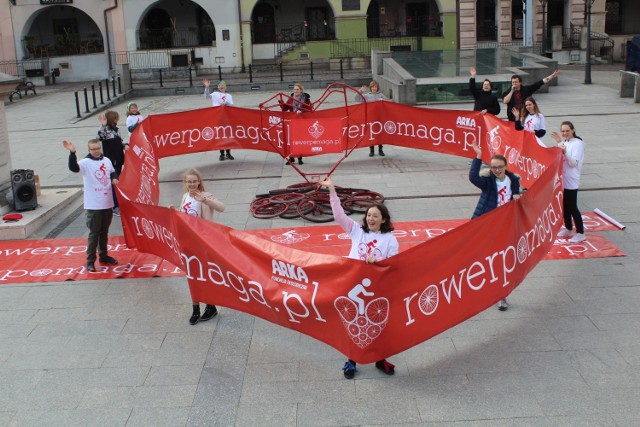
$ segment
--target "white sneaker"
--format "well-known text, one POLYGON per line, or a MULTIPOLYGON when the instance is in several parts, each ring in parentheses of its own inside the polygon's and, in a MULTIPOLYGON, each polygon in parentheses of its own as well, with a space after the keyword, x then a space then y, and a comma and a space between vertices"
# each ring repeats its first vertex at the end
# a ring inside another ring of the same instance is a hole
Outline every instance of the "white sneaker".
POLYGON ((565 228, 563 228, 557 235, 557 237, 570 237, 574 235, 574 232, 565 228))
POLYGON ((509 304, 508 304, 506 299, 503 299, 499 301, 498 305, 498 309, 501 311, 505 311, 509 308, 509 304))
POLYGON ((586 240, 585 234, 577 233, 568 241, 571 243, 578 243, 586 240))

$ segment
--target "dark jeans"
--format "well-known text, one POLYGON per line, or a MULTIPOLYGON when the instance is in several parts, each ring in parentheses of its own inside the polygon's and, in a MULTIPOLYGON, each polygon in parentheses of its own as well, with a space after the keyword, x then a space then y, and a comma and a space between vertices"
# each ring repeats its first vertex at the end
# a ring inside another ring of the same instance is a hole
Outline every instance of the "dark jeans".
POLYGON ((575 224, 576 232, 580 234, 584 234, 584 228, 581 213, 578 208, 577 203, 577 199, 578 189, 564 189, 563 198, 563 211, 565 227, 569 230, 572 230, 572 219, 575 224))
POLYGON ((108 254, 107 244, 108 242, 108 231, 112 221, 113 213, 112 209, 103 209, 101 210, 86 210, 87 226, 89 230, 89 234, 87 246, 87 262, 95 262, 96 258, 96 247, 100 259, 105 258, 108 254))

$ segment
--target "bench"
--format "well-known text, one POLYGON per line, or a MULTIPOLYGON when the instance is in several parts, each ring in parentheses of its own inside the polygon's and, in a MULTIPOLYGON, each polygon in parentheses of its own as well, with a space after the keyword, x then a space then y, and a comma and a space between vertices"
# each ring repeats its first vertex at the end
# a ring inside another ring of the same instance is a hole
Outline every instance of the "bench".
POLYGON ((22 98, 22 91, 24 91, 24 95, 27 96, 29 91, 30 91, 35 95, 37 95, 36 91, 35 86, 31 81, 25 81, 23 82, 18 84, 14 90, 13 90, 9 96, 10 103, 11 102, 13 102, 13 97, 14 95, 18 95, 21 100, 22 98))

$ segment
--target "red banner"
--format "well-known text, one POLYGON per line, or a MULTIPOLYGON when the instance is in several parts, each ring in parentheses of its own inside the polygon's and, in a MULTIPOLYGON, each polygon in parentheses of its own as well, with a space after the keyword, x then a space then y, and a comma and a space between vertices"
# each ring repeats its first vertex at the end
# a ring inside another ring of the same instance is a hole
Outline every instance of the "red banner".
POLYGON ((520 198, 442 235, 417 245, 385 261, 371 265, 343 257, 304 251, 156 206, 158 158, 223 148, 247 148, 279 152, 283 157, 291 152, 284 136, 293 113, 274 113, 227 107, 148 117, 133 134, 119 190, 123 226, 128 246, 157 255, 184 268, 194 299, 234 308, 319 339, 360 363, 373 362, 397 353, 426 340, 467 319, 508 295, 549 251, 562 224, 561 150, 541 148, 531 133, 514 131, 511 123, 475 112, 425 109, 379 101, 362 107, 336 108, 301 114, 301 119, 339 118, 346 149, 361 145, 390 144, 472 158, 472 142, 481 144, 485 161, 494 153, 505 154, 511 171, 519 174, 528 191, 520 198), (364 284, 374 297, 366 297, 359 291, 364 284))
MULTIPOLYGON (((56 282, 72 280, 96 280, 122 278, 172 277, 185 275, 182 270, 154 255, 146 254, 127 247, 123 236, 111 236, 109 240, 109 252, 120 262, 117 266, 97 265, 97 273, 86 272, 86 238, 0 241, 0 284, 47 282, 56 282)), ((337 225, 255 230, 247 230, 246 232, 262 239, 305 251, 341 256, 349 252, 350 246, 349 236, 337 225)), ((572 245, 567 239, 555 239, 553 246, 544 259, 578 259, 625 256, 623 252, 604 237, 592 232, 620 230, 595 214, 587 213, 582 215, 589 240, 572 245)), ((394 222, 394 235, 398 238, 401 252, 439 236, 469 221, 468 219, 426 221, 394 222)))
POLYGON ((318 119, 300 119, 291 121, 290 132, 290 155, 295 156, 303 156, 342 152, 345 148, 342 138, 341 125, 340 119, 336 118, 320 118, 318 119))

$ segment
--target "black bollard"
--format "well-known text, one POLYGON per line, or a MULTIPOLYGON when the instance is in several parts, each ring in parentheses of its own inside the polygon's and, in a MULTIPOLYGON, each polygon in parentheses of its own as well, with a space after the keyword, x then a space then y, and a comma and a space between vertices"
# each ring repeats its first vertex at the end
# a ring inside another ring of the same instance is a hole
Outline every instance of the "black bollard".
POLYGON ((343 61, 341 58, 339 62, 340 68, 340 79, 343 79, 344 78, 343 69, 343 61))
POLYGON ((284 81, 283 74, 283 65, 281 62, 279 65, 280 81, 282 82, 284 81))
POLYGON ((310 65, 310 79, 313 80, 314 80, 314 78, 313 63, 311 60, 310 65))
POLYGON ((105 86, 107 98, 107 101, 109 101, 111 100, 110 95, 109 84, 109 80, 107 77, 105 80, 105 86))
POLYGON ((115 99, 117 95, 116 93, 116 89, 115 76, 112 76, 111 80, 112 82, 113 98, 115 99))
POLYGON ((192 87, 193 87, 193 85, 192 72, 191 72, 192 70, 191 65, 188 70, 189 74, 189 86, 192 87))
POLYGON ((85 112, 86 113, 90 113, 89 105, 87 88, 85 86, 83 89, 84 94, 85 112))
POLYGON ((93 83, 91 86, 92 97, 93 105, 93 109, 97 109, 96 100, 95 86, 93 83))
POLYGON ((163 87, 163 80, 162 73, 162 69, 159 69, 159 73, 160 87, 163 87))
POLYGON ((219 81, 222 81, 222 72, 221 67, 219 64, 218 69, 219 81))
POLYGON ((249 73, 249 77, 250 83, 253 83, 252 69, 252 65, 250 64, 248 65, 249 73))
POLYGON ((100 100, 100 104, 104 104, 103 94, 102 81, 99 81, 99 86, 100 100))
POLYGON ((74 91, 75 99, 77 114, 76 118, 81 118, 80 108, 78 92, 76 91, 75 93, 74 91))
POLYGON ((118 93, 121 94, 122 94, 121 83, 121 78, 119 73, 117 74, 118 88, 118 93))

